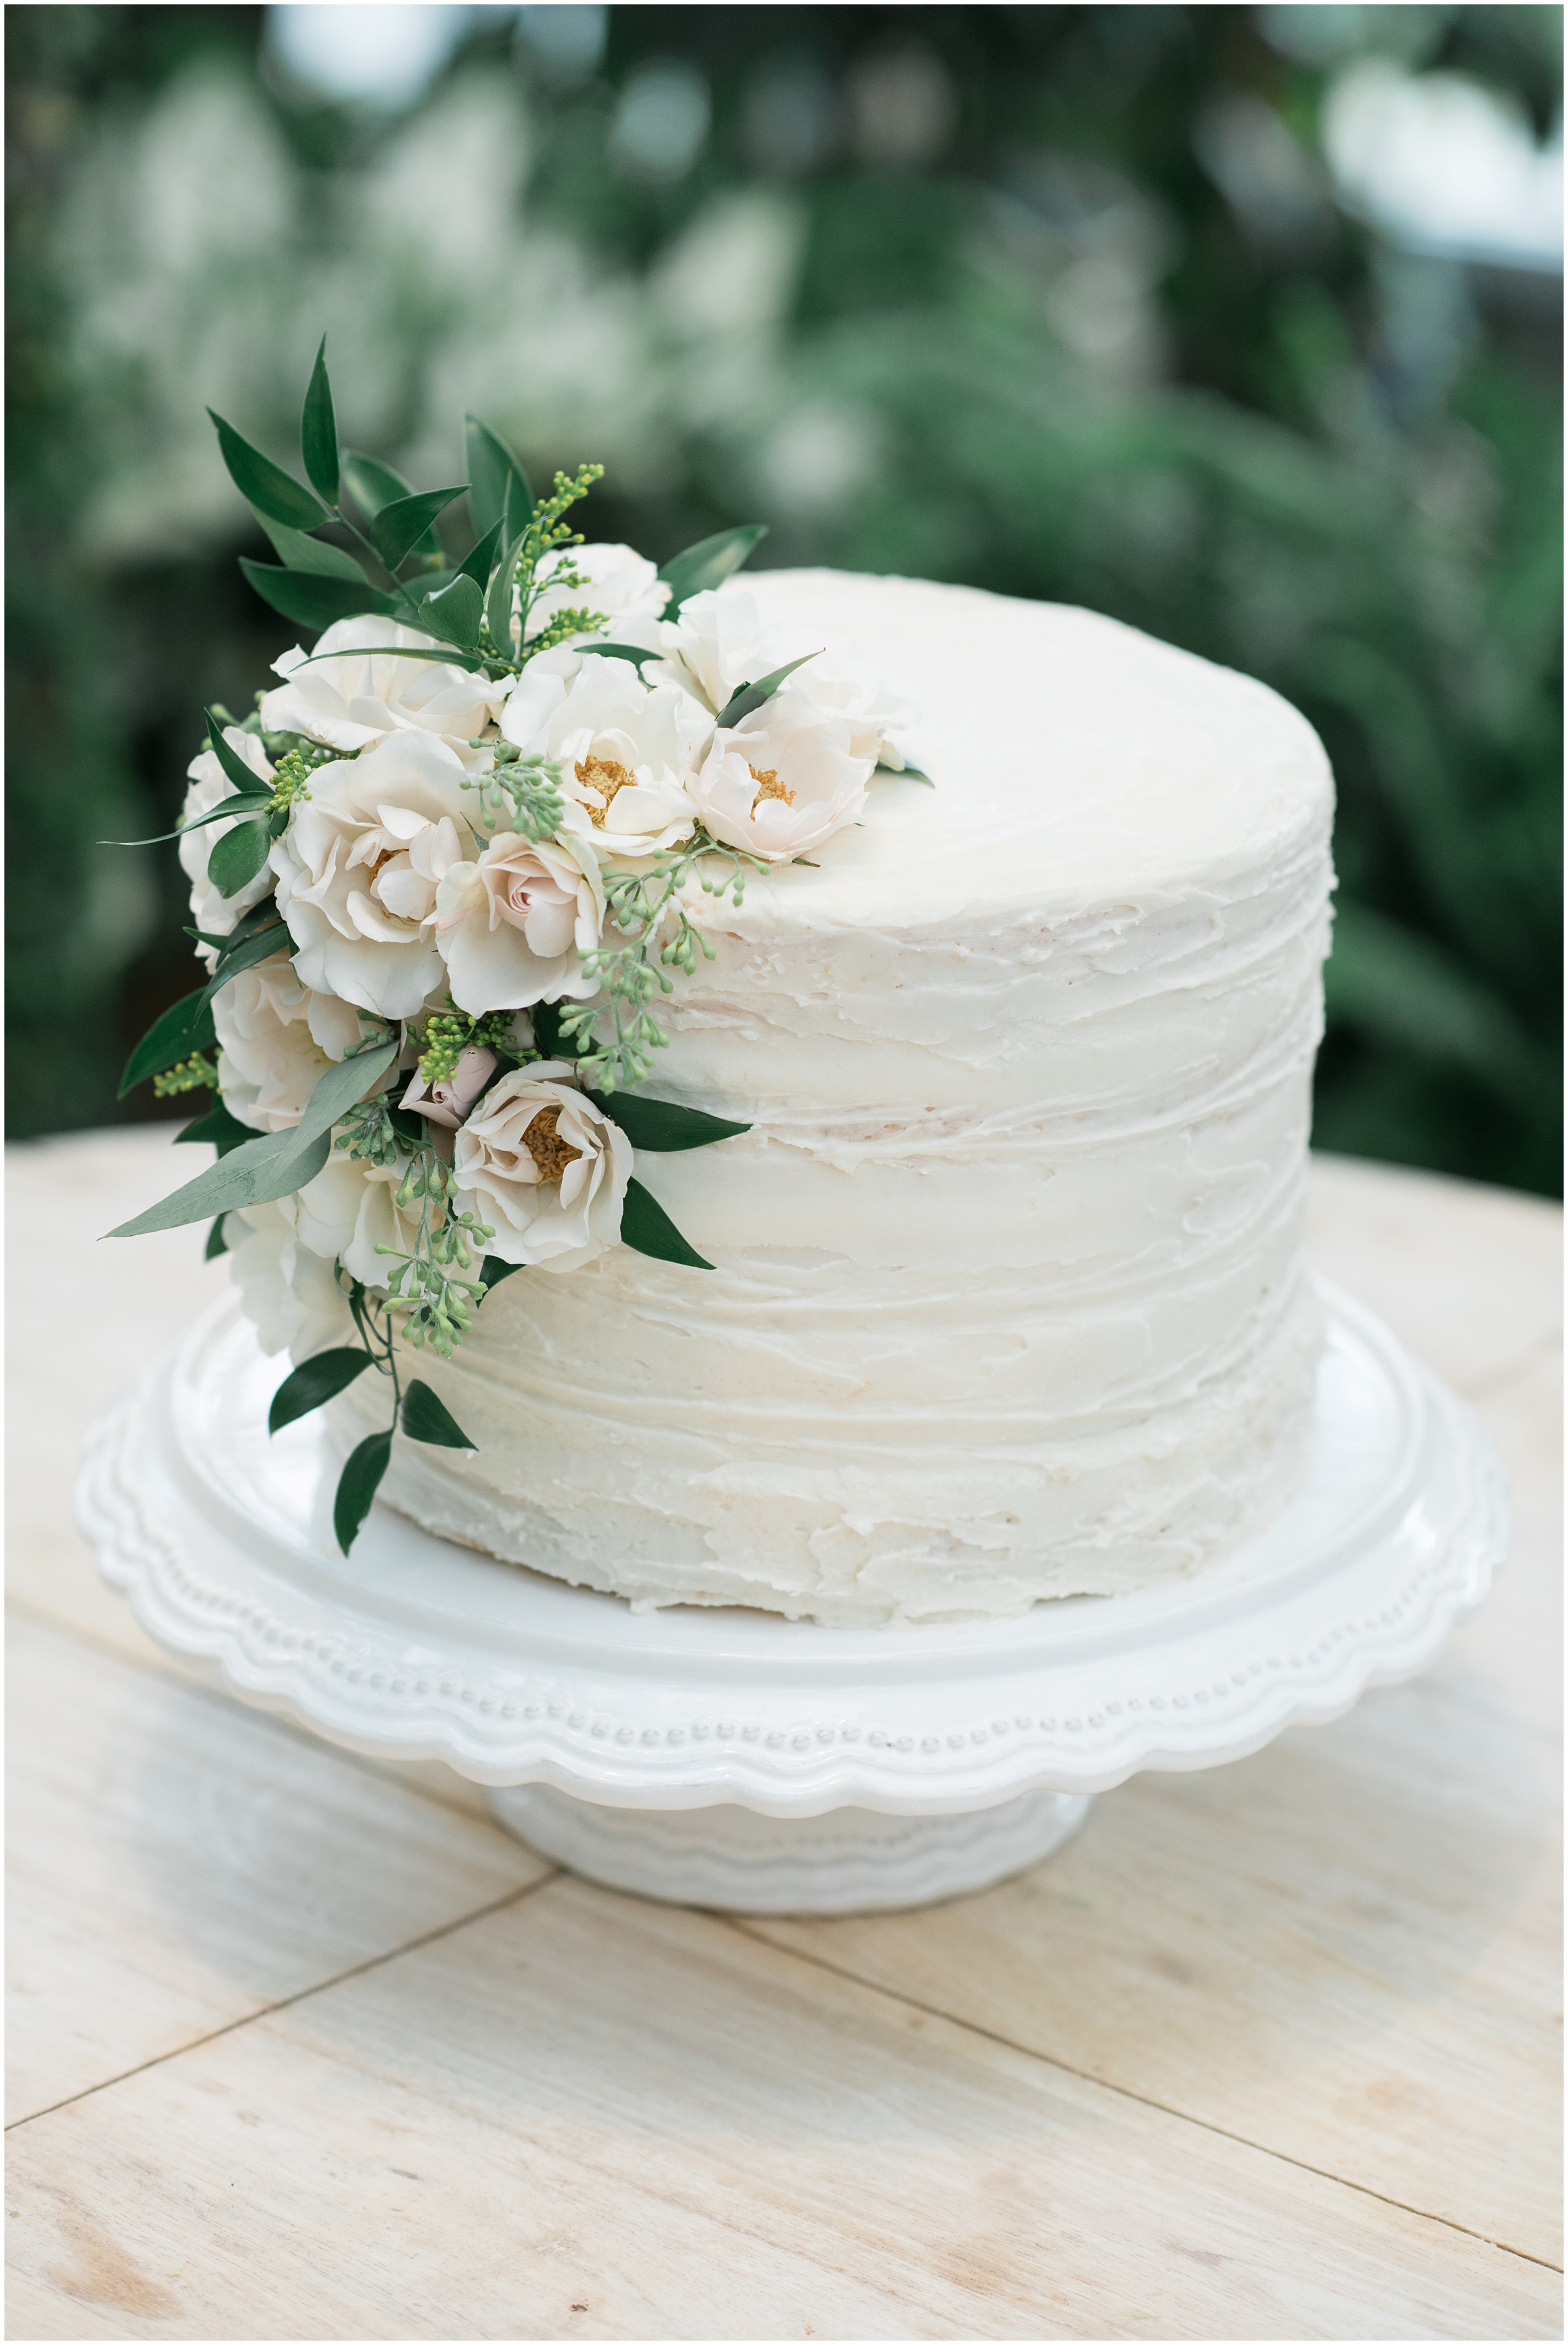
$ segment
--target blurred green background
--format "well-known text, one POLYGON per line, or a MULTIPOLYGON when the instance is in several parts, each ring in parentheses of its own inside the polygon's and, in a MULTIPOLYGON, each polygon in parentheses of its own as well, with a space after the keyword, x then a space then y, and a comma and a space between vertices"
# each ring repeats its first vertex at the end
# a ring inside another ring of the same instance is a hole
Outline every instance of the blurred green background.
POLYGON ((174 849, 127 855, 89 844, 168 827, 207 702, 243 706, 295 632, 248 594, 234 556, 269 557, 220 466, 204 404, 292 462, 301 385, 326 329, 343 435, 430 484, 461 477, 461 411, 478 411, 541 472, 597 457, 610 467, 586 526, 662 557, 728 522, 769 521, 763 562, 900 571, 1090 605, 1268 681, 1319 727, 1338 773, 1340 907, 1315 1127, 1319 1144, 1556 1193, 1560 1186, 1560 252, 1517 227, 1546 186, 1560 107, 1562 12, 1554 7, 215 7, 32 6, 7 12, 10 199, 10 1130, 22 1135, 164 1111, 113 1096, 128 1044, 191 980, 174 849))

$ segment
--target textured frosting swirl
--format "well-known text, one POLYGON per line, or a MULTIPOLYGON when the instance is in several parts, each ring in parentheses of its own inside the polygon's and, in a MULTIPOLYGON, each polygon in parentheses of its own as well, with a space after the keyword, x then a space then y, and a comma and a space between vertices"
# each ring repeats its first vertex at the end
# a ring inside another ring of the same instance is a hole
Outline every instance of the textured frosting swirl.
MULTIPOLYGON (((686 1154, 639 1157, 639 1176, 717 1269, 704 1275, 616 1249, 569 1277, 508 1280, 450 1364, 420 1364, 481 1449, 462 1462, 400 1444, 385 1495, 429 1527, 501 1557, 646 1603, 741 1603, 841 1625, 1018 1612, 1043 1596, 1117 1590, 1199 1566, 1284 1500, 1303 1447, 1318 1333, 1299 1266, 1310 1095, 1329 919, 1331 777, 1316 736, 1268 689, 1089 614, 923 583, 804 572, 746 580, 784 655, 828 642, 841 668, 884 681, 924 709, 907 747, 938 786, 878 777, 862 825, 750 888, 741 911, 695 899, 717 957, 663 1006, 672 1040, 648 1090, 753 1123, 746 1137, 686 1154)), ((359 1432, 359 1386, 334 1406, 342 1431, 359 1432)))

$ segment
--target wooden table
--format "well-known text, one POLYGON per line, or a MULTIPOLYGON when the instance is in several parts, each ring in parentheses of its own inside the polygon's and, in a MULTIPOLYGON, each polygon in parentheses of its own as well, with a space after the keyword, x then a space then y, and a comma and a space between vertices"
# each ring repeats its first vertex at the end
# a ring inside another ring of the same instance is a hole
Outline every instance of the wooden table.
POLYGON ((1031 1874, 947 1908, 875 1920, 744 1924, 618 1897, 544 1866, 490 1823, 481 1794, 440 1767, 381 1768, 210 1691, 144 1638, 70 1528, 67 1496, 83 1426, 193 1315, 221 1276, 187 1232, 94 1250, 90 1236, 172 1186, 166 1132, 50 1142, 12 1152, 11 2330, 17 2338, 1533 2338, 1560 2335, 1556 2150, 1559 1215, 1519 1196, 1333 1160, 1317 1167, 1314 1254, 1483 1411, 1514 1478, 1518 1544, 1494 1597, 1425 1678, 1212 1773, 1145 1776, 1102 1801, 1078 1841, 1031 1874))

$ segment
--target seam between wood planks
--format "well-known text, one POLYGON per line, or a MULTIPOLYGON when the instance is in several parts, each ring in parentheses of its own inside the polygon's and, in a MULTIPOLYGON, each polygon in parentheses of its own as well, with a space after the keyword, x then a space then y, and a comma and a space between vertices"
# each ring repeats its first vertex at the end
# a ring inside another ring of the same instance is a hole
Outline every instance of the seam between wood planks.
POLYGON ((121 2084, 339 1985, 344 1985, 441 1940, 464 1928, 510 1908, 536 1893, 556 1877, 553 1869, 536 1880, 401 1944, 288 1995, 260 2005, 230 2022, 94 2084, 12 2122, 4 2128, 6 2135, 121 2084))
POLYGON ((798 1960, 1027 2057, 1047 2064, 1086 2083, 1173 2117, 1423 2220, 1429 2220, 1537 2267, 1561 2274, 1563 2267, 1450 2218, 1401 2199, 1240 2134, 1156 2096, 1081 2068, 1061 2056, 1023 2043, 972 2019, 960 2017, 899 1989, 866 1978, 845 1965, 791 1944, 781 1945, 748 1920, 709 1908, 696 1908, 751 1941, 798 1960))
MULTIPOLYGON (((423 1782, 404 1779, 400 1770, 418 1761, 377 1761, 303 1725, 285 1712, 245 1701, 237 1690, 203 1674, 187 1674, 158 1655, 129 1652, 101 1633, 46 1613, 26 1598, 7 1591, 5 1609, 28 1623, 68 1639, 126 1669, 138 1671, 236 1716, 273 1727, 299 1747, 340 1759, 379 1783, 389 1783, 450 1813, 460 1814, 479 1830, 486 1830, 487 1819, 459 1800, 448 1798, 423 1782)), ((515 1838, 491 1818, 489 1828, 510 1842, 515 1838)), ((199 1670, 201 1656, 189 1657, 199 1670)))

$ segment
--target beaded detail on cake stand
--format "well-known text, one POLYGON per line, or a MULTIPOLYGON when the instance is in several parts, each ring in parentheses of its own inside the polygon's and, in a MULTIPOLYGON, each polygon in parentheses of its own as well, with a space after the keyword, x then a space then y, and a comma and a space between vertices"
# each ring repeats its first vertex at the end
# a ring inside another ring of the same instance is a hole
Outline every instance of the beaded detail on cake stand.
POLYGON ((389 1759, 438 1758, 493 1790, 498 1816, 543 1853, 611 1885, 686 1903, 751 1912, 844 1912, 920 1903, 980 1888, 1047 1855, 1080 1824, 1089 1799, 1144 1768, 1200 1768, 1247 1755, 1291 1724, 1330 1721, 1371 1687, 1414 1675, 1482 1596, 1507 1545, 1504 1487, 1488 1440, 1467 1408, 1412 1365, 1389 1331, 1344 1294, 1323 1289, 1330 1334, 1319 1376, 1310 1461, 1297 1497, 1267 1531, 1209 1571, 1128 1596, 1065 1599, 986 1627, 839 1631, 746 1611, 678 1608, 653 1615, 453 1547, 378 1506, 348 1559, 336 1553, 329 1521, 335 1464, 319 1418, 268 1439, 266 1407, 279 1374, 229 1295, 90 1434, 77 1506, 104 1571, 157 1639, 207 1664, 243 1699, 295 1717, 332 1741, 389 1759))

